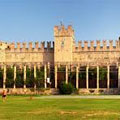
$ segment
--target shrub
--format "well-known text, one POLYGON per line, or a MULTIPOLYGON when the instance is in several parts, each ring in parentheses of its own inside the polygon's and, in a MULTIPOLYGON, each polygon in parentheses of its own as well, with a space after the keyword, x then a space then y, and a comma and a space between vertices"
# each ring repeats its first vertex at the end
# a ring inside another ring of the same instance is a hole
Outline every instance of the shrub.
POLYGON ((26 84, 27 88, 33 88, 34 86, 35 81, 34 78, 34 70, 27 67, 26 72, 26 76, 27 76, 26 80, 26 84))
POLYGON ((17 70, 16 73, 16 79, 15 83, 17 88, 23 88, 24 83, 23 76, 23 71, 21 70, 17 70))
POLYGON ((0 88, 3 88, 3 69, 0 68, 0 88))
POLYGON ((42 69, 37 69, 36 72, 37 75, 35 81, 37 88, 44 88, 44 69, 40 68, 42 69))
POLYGON ((13 88, 14 82, 14 72, 13 68, 9 68, 11 67, 7 68, 6 83, 6 87, 9 88, 13 88))
POLYGON ((107 79, 106 78, 107 70, 104 68, 100 68, 99 72, 100 71, 99 75, 100 73, 100 78, 98 79, 103 80, 107 79))
POLYGON ((74 89, 73 85, 70 83, 67 84, 63 82, 64 83, 61 83, 59 88, 60 92, 60 94, 69 94, 73 93, 74 89))

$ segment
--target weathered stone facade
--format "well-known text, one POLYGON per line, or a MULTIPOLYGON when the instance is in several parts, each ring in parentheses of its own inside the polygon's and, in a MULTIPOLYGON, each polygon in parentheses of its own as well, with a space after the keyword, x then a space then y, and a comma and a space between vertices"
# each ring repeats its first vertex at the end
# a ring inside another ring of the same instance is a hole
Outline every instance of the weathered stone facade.
MULTIPOLYGON (((119 64, 120 60, 120 39, 116 40, 116 44, 114 45, 113 46, 113 41, 111 39, 108 44, 107 42, 109 42, 105 40, 101 41, 96 41, 96 43, 92 40, 89 44, 88 41, 83 41, 85 42, 80 41, 77 43, 75 42, 74 33, 72 26, 68 26, 66 29, 63 25, 59 26, 55 26, 54 29, 54 42, 47 42, 46 46, 44 42, 40 42, 42 43, 37 42, 33 45, 31 41, 28 45, 25 43, 10 43, 10 44, 2 42, 0 44, 0 62, 1 66, 4 70, 3 75, 3 88, 6 88, 5 84, 6 76, 6 66, 14 66, 14 81, 16 78, 16 66, 21 66, 23 69, 24 74, 23 78, 25 82, 26 78, 26 66, 30 66, 34 68, 34 77, 36 77, 36 67, 40 66, 44 66, 44 87, 47 88, 47 84, 46 82, 48 75, 48 70, 49 66, 53 66, 54 68, 54 78, 55 85, 54 83, 54 88, 58 88, 58 69, 61 65, 65 67, 65 80, 67 84, 69 81, 69 71, 71 68, 75 68, 76 77, 75 80, 75 86, 76 88, 80 88, 80 80, 79 75, 81 67, 85 67, 86 77, 85 88, 81 88, 80 90, 83 94, 83 92, 92 92, 90 90, 94 90, 92 91, 93 93, 97 93, 101 90, 102 92, 113 93, 118 93, 115 91, 119 91, 120 85, 120 68, 119 64), (99 71, 100 67, 106 67, 107 72, 106 77, 107 77, 106 84, 106 88, 100 88, 100 83, 99 81, 100 75, 99 71), (117 81, 116 79, 117 84, 115 88, 110 88, 110 76, 110 69, 113 65, 116 68, 117 72, 117 81), (89 69, 92 67, 96 68, 96 77, 95 88, 90 88, 89 85, 90 81, 89 80, 89 69)), ((13 88, 16 88, 15 84, 13 88)), ((23 88, 26 88, 25 84, 23 88)))

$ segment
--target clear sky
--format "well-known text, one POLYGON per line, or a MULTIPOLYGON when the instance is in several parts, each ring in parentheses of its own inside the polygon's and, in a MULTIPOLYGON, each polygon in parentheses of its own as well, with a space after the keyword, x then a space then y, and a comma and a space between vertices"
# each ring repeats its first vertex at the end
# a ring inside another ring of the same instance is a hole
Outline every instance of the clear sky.
POLYGON ((6 41, 8 42, 17 41, 15 42, 21 41, 19 42, 28 41, 50 41, 54 39, 53 34, 53 27, 60 24, 60 21, 63 21, 64 25, 67 25, 72 24, 73 27, 75 31, 75 37, 76 41, 81 40, 98 40, 96 39, 103 40, 112 40, 110 39, 117 40, 120 35, 120 0, 0 0, 0 40, 6 41))

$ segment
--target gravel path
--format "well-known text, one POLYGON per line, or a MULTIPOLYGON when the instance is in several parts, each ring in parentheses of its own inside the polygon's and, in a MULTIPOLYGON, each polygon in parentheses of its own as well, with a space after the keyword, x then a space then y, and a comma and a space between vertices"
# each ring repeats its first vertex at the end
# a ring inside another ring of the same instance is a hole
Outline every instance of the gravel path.
POLYGON ((51 98, 56 99, 60 99, 64 98, 62 99, 67 98, 71 98, 75 99, 73 98, 87 99, 120 99, 120 95, 91 95, 79 96, 81 95, 77 96, 79 95, 74 96, 70 95, 50 95, 52 96, 47 96, 35 97, 38 99, 42 99, 49 98, 53 99, 51 98))

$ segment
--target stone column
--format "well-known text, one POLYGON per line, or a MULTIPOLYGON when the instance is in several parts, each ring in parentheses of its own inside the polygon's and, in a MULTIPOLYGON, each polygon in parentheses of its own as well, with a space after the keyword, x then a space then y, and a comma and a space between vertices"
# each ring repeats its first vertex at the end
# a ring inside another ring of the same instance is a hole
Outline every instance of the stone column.
POLYGON ((55 88, 57 88, 57 69, 58 69, 56 64, 55 67, 55 88))
POLYGON ((50 63, 48 61, 48 78, 50 78, 50 63))
POLYGON ((120 88, 120 66, 118 66, 118 88, 120 88))
POLYGON ((76 87, 78 90, 79 86, 79 68, 80 67, 76 66, 76 87))
POLYGON ((47 88, 47 82, 46 84, 47 74, 47 68, 45 63, 44 68, 44 87, 47 88))
POLYGON ((88 90, 89 86, 89 72, 88 74, 89 70, 89 66, 87 66, 86 69, 86 87, 88 90))
POLYGON ((97 89, 99 89, 99 66, 97 66, 97 89))
POLYGON ((34 81, 35 79, 34 85, 34 89, 36 89, 36 65, 34 65, 34 81))
POLYGON ((3 89, 7 88, 6 87, 6 65, 4 65, 3 78, 3 89))
POLYGON ((66 84, 68 84, 68 66, 66 64, 66 84))
POLYGON ((110 86, 110 66, 108 64, 107 69, 107 87, 109 90, 110 86))
POLYGON ((26 65, 24 65, 24 88, 26 88, 26 65))
POLYGON ((14 88, 16 88, 16 83, 15 85, 16 77, 16 66, 14 66, 14 88))

